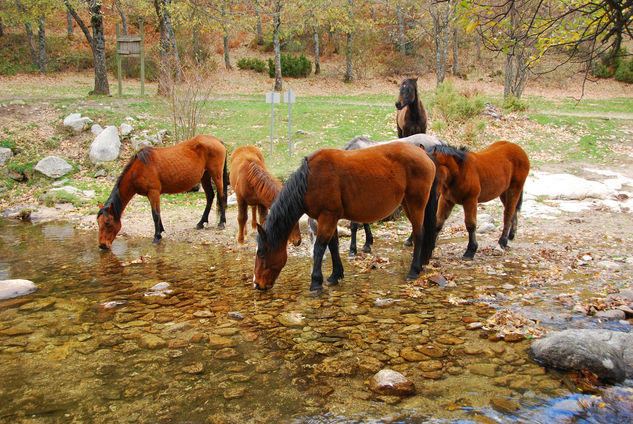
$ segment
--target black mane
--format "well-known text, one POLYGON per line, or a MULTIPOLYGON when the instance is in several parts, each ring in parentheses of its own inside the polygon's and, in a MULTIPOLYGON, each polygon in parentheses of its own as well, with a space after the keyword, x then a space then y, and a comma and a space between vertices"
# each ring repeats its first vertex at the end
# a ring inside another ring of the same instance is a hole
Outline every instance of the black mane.
MULTIPOLYGON (((294 226, 304 212, 304 198, 307 188, 307 178, 309 173, 308 160, 305 156, 300 167, 292 174, 271 206, 269 213, 264 226, 267 242, 272 249, 276 249, 279 243, 287 240, 294 226)), ((258 249, 263 247, 261 236, 258 235, 257 239, 258 245, 258 249)))
POLYGON ((107 208, 112 206, 112 215, 115 220, 120 220, 123 209, 123 206, 119 186, 122 179, 129 170, 134 161, 138 158, 143 164, 148 165, 151 161, 152 157, 151 155, 154 150, 152 147, 146 147, 141 150, 132 156, 121 172, 108 199, 98 213, 97 217, 103 214, 108 214, 107 208))
POLYGON ((431 147, 433 148, 430 151, 431 154, 442 154, 451 156, 455 157, 458 161, 463 162, 467 159, 466 151, 467 153, 468 151, 467 147, 462 146, 458 149, 452 146, 446 145, 439 145, 431 147))

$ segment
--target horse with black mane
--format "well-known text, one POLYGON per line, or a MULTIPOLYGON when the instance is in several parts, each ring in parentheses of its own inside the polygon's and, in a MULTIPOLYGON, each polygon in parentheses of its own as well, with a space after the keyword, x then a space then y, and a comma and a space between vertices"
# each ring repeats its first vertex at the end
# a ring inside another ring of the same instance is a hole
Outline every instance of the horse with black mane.
POLYGON ((364 149, 349 151, 334 149, 321 149, 304 158, 300 167, 292 175, 273 204, 264 227, 258 225, 258 241, 253 280, 254 287, 261 289, 271 289, 287 260, 287 240, 294 225, 304 213, 317 220, 318 226, 314 251, 310 290, 317 291, 322 289, 323 278, 321 267, 325 248, 329 248, 332 257, 333 271, 327 280, 329 285, 336 285, 344 275, 338 244, 337 222, 343 218, 358 222, 373 222, 389 215, 398 205, 402 205, 404 212, 411 223, 414 241, 413 258, 407 276, 408 280, 417 279, 423 263, 427 263, 432 253, 432 247, 424 243, 424 235, 427 231, 434 233, 435 219, 425 220, 426 203, 435 201, 434 187, 435 165, 423 149, 406 143, 389 143, 364 149))
POLYGON ((145 147, 134 155, 125 166, 105 204, 99 204, 100 210, 97 216, 99 230, 98 239, 99 247, 106 249, 110 248, 113 241, 121 228, 121 216, 126 206, 135 194, 147 196, 151 206, 155 230, 153 242, 158 243, 164 230, 160 214, 160 195, 164 193, 184 193, 200 182, 206 194, 206 205, 201 218, 196 227, 201 230, 208 221, 208 215, 213 202, 214 192, 212 182, 215 184, 217 192, 219 220, 218 228, 223 229, 226 221, 225 213, 228 178, 226 160, 226 149, 223 143, 215 137, 207 135, 199 135, 195 137, 172 146, 159 148, 145 147))
MULTIPOLYGON (((255 146, 240 146, 231 153, 229 181, 235 193, 238 207, 238 243, 243 244, 246 233, 246 224, 248 217, 248 206, 252 206, 252 217, 251 226, 255 232, 258 221, 257 214, 259 210, 259 224, 264 224, 270 207, 282 188, 281 182, 270 175, 266 168, 263 153, 255 146)), ((301 236, 299 226, 297 222, 290 236, 290 241, 297 247, 301 242, 301 236)))
POLYGON ((405 78, 402 83, 399 92, 399 96, 395 105, 397 109, 396 118, 398 138, 408 137, 415 134, 426 133, 427 127, 427 116, 426 111, 418 95, 417 82, 418 78, 405 78))
POLYGON ((472 260, 477 250, 476 231, 477 205, 499 197, 504 207, 504 224, 502 233, 498 243, 501 248, 506 248, 508 241, 515 237, 519 211, 522 203, 523 187, 530 168, 529 158, 522 148, 513 143, 500 141, 479 152, 470 152, 463 148, 458 149, 448 146, 435 146, 430 153, 435 159, 440 197, 437 214, 437 233, 439 233, 445 221, 449 216, 455 204, 463 205, 466 226, 469 236, 468 245, 462 259, 472 260))
MULTIPOLYGON (((402 142, 411 144, 423 148, 427 150, 437 145, 446 145, 446 142, 439 138, 428 134, 415 134, 407 137, 380 142, 373 141, 363 136, 356 136, 344 145, 343 150, 355 150, 393 142, 402 142)), ((370 253, 372 244, 374 240, 369 223, 364 223, 350 222, 350 227, 351 237, 348 257, 355 257, 357 253, 357 232, 362 224, 365 234, 365 243, 362 249, 363 253, 370 253)), ((309 218, 309 226, 310 236, 313 238, 316 233, 317 226, 315 220, 309 218)), ((413 241, 409 238, 406 243, 407 246, 411 246, 413 241)), ((430 237, 432 235, 426 234, 430 237)))

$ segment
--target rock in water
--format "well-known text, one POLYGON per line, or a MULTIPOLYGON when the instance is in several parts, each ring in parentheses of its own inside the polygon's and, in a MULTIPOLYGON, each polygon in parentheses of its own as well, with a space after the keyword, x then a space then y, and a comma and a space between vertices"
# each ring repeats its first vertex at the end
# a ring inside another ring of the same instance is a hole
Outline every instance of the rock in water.
POLYGON ((531 352, 535 360, 545 366, 565 370, 589 371, 597 375, 604 382, 620 382, 633 377, 633 334, 606 330, 581 330, 569 330, 553 333, 542 339, 534 341, 531 346, 531 352))
POLYGON ((403 375, 391 369, 383 369, 370 378, 369 384, 372 391, 383 395, 388 395, 405 396, 415 394, 415 385, 403 375))
POLYGON ((9 299, 27 294, 34 292, 37 288, 33 282, 29 280, 19 279, 12 279, 10 280, 4 280, 0 281, 0 300, 9 299))

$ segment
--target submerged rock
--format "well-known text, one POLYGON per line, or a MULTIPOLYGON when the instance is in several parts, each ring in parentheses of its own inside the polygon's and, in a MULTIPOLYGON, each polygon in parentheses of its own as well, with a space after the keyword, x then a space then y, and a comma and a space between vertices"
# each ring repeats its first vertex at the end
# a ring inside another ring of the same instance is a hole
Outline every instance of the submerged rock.
POLYGON ((25 295, 34 292, 37 288, 33 282, 29 280, 19 279, 12 279, 10 280, 4 280, 0 281, 0 300, 13 298, 25 295))
POLYGON ((383 369, 370 378, 369 383, 369 387, 374 392, 382 395, 405 396, 415 394, 415 387, 413 383, 400 373, 390 369, 383 369))
POLYGON ((565 370, 589 371, 595 374, 602 380, 606 382, 620 382, 633 377, 633 334, 604 330, 582 330, 569 330, 553 333, 542 339, 535 341, 531 346, 531 352, 535 360, 545 366, 565 370))

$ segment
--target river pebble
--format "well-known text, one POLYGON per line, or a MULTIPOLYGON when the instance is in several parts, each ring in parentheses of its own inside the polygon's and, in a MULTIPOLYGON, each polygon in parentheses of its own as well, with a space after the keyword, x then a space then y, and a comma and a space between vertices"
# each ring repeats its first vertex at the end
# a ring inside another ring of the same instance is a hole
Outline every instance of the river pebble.
POLYGON ((415 385, 403 375, 400 373, 390 369, 383 369, 371 377, 369 381, 369 388, 374 392, 382 395, 395 396, 405 396, 415 394, 415 385))

